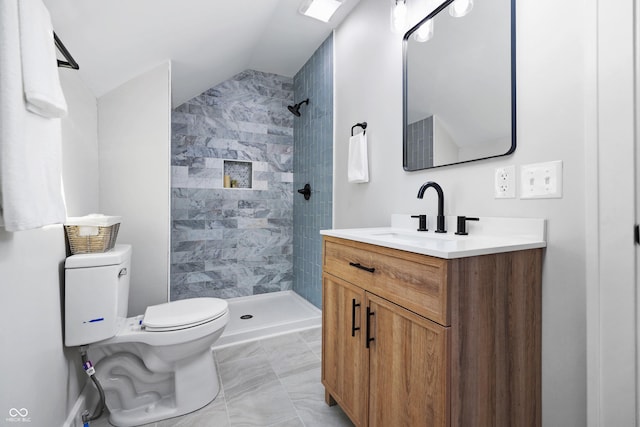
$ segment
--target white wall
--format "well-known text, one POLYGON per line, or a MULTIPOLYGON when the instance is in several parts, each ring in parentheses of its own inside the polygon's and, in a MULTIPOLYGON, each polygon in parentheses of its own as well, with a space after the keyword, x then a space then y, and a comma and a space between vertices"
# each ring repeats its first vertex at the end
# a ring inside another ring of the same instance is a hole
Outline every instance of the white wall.
POLYGON ((27 408, 31 421, 30 425, 43 427, 62 424, 66 417, 68 376, 70 371, 63 347, 61 304, 61 271, 66 254, 62 226, 58 225, 46 229, 9 233, 0 228, 0 275, 2 283, 0 290, 0 320, 4 326, 0 330, 0 345, 2 349, 0 367, 0 422, 4 422, 11 408, 27 408))
POLYGON ((430 191, 422 201, 416 198, 418 187, 427 180, 437 181, 445 191, 445 215, 539 217, 548 219, 548 243, 543 270, 543 341, 542 345, 543 371, 543 426, 586 426, 585 221, 585 180, 584 117, 585 89, 584 40, 589 29, 582 9, 586 0, 518 2, 517 19, 517 43, 518 147, 512 156, 418 172, 403 172, 402 165, 402 68, 401 36, 389 33, 389 2, 377 1, 362 1, 335 33, 335 113, 334 226, 338 228, 388 225, 392 212, 436 214, 436 194, 430 191), (564 198, 547 200, 493 199, 494 168, 513 164, 518 166, 548 160, 563 160, 564 198), (370 184, 348 184, 346 177, 347 142, 351 125, 361 121, 368 121, 370 184))
POLYGON ((62 134, 64 146, 63 153, 63 180, 65 191, 65 198, 68 217, 81 216, 98 212, 98 173, 97 104, 96 98, 89 90, 85 88, 77 73, 70 70, 61 70, 60 76, 68 106, 68 116, 62 121, 62 134))
POLYGON ((100 148, 99 153, 100 175, 99 205, 102 213, 110 215, 119 215, 123 217, 117 243, 128 243, 133 245, 131 283, 129 299, 129 315, 143 314, 147 305, 168 302, 170 209, 170 78, 170 63, 165 63, 137 77, 99 98, 98 107, 100 148))
MULTIPOLYGON (((12 233, 0 228, 0 322, 3 326, 0 330, 0 424, 4 425, 10 408, 27 408, 31 423, 13 423, 40 427, 61 426, 80 391, 81 381, 78 370, 80 360, 75 349, 66 349, 63 345, 63 291, 62 287, 63 265, 66 256, 64 232, 61 224, 36 230, 12 233)), ((69 108, 69 115, 62 121, 63 161, 65 188, 70 211, 97 211, 97 134, 96 101, 73 70, 60 70, 61 81, 69 108)))
POLYGON ((593 0, 587 9, 588 23, 598 31, 589 31, 588 41, 592 44, 587 60, 592 64, 589 78, 592 82, 588 98, 596 101, 587 105, 587 173, 586 177, 587 219, 587 302, 588 414, 589 426, 638 426, 638 346, 638 274, 636 257, 640 255, 632 237, 633 224, 638 222, 638 167, 640 160, 637 144, 640 110, 638 106, 638 72, 637 61, 640 56, 638 33, 640 13, 635 0, 618 0, 607 2, 593 0))
POLYGON ((463 160, 459 153, 460 149, 456 143, 446 130, 438 116, 434 114, 433 119, 433 164, 438 165, 453 163, 463 160))

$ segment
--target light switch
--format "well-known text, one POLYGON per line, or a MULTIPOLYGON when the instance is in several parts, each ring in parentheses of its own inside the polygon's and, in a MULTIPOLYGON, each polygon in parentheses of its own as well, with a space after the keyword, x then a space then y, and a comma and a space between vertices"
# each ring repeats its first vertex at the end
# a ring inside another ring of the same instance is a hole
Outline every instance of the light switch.
POLYGON ((526 165, 521 166, 521 199, 562 198, 562 161, 552 161, 548 162, 526 165))

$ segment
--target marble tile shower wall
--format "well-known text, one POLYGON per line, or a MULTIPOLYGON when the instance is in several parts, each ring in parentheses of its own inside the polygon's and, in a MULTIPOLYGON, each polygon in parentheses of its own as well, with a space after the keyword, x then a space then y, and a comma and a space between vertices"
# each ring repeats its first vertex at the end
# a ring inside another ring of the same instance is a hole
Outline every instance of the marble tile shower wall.
POLYGON ((333 137, 333 37, 329 36, 294 77, 294 91, 296 103, 309 97, 309 104, 301 107, 301 117, 294 119, 294 186, 297 190, 309 182, 312 190, 311 198, 307 201, 298 193, 294 198, 294 280, 293 289, 316 306, 321 308, 322 294, 322 241, 319 230, 332 228, 333 137))
POLYGON ((293 277, 293 117, 285 107, 293 102, 293 80, 283 76, 247 70, 191 99, 172 111, 172 195, 171 300, 203 296, 227 298, 291 289, 293 277), (252 188, 223 188, 224 160, 252 161, 252 188))

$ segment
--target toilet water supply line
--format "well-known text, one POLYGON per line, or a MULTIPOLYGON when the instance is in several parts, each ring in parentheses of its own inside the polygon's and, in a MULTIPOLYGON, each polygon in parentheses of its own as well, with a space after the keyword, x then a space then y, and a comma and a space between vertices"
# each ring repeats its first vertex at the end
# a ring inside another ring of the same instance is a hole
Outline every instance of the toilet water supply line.
POLYGON ((100 397, 100 401, 95 410, 94 414, 90 415, 89 411, 85 410, 82 414, 82 420, 84 424, 84 427, 89 427, 89 422, 97 419, 101 417, 105 406, 105 394, 103 389, 95 374, 95 370, 91 362, 88 360, 86 347, 81 345, 80 350, 83 368, 85 372, 92 380, 98 390, 100 397))

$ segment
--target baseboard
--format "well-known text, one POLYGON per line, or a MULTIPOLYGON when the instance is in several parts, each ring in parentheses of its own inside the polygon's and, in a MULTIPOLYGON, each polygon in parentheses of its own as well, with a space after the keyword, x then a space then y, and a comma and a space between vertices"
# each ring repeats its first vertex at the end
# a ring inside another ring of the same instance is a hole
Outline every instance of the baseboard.
POLYGON ((62 426, 63 427, 83 427, 82 418, 82 413, 86 408, 86 399, 85 394, 81 393, 74 404, 62 426))
POLYGON ((80 394, 69 412, 67 417, 61 427, 82 427, 85 425, 82 421, 82 415, 85 410, 92 410, 88 408, 95 408, 99 400, 99 395, 93 384, 88 377, 80 394))

